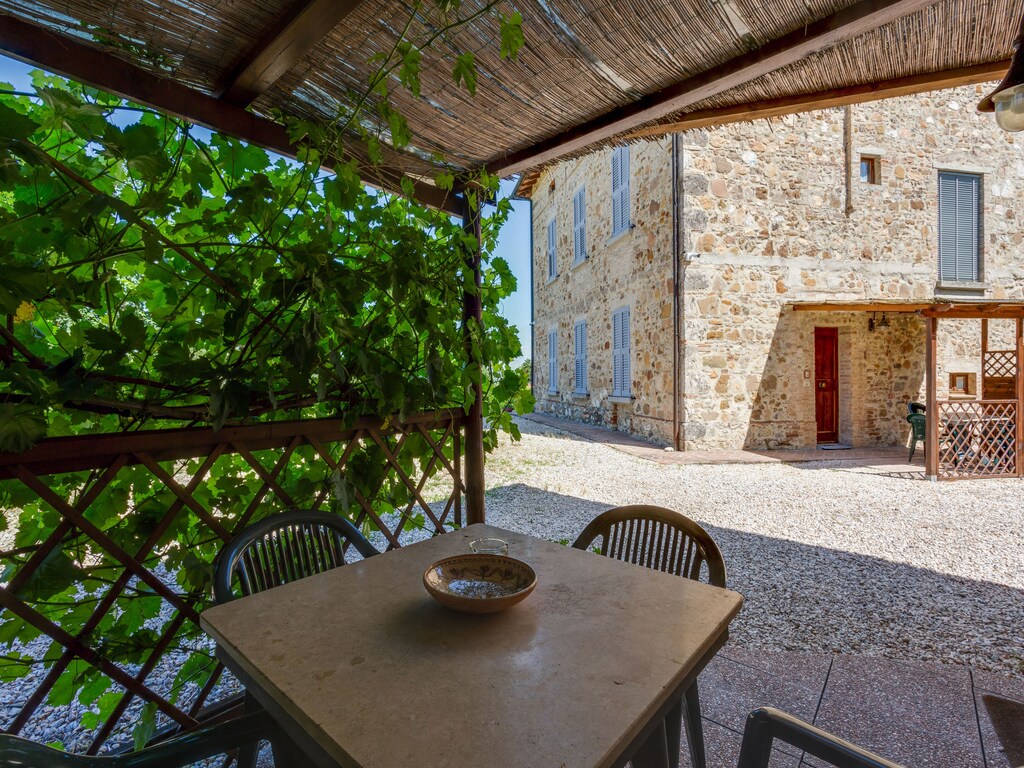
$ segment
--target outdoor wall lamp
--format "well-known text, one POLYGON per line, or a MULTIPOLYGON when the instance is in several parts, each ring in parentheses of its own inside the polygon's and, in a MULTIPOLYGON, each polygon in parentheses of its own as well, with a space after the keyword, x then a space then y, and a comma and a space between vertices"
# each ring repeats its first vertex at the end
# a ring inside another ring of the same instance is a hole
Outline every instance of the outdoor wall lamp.
POLYGON ((879 328, 888 328, 890 324, 884 311, 880 321, 876 321, 876 313, 873 312, 869 319, 868 328, 869 332, 873 332, 879 328))
POLYGON ((988 113, 995 112, 996 121, 1000 128, 1009 132, 1018 132, 1024 130, 1024 50, 1024 17, 1022 17, 1020 31, 1014 42, 1014 49, 1009 67, 1006 74, 995 90, 980 101, 977 107, 978 111, 988 113))

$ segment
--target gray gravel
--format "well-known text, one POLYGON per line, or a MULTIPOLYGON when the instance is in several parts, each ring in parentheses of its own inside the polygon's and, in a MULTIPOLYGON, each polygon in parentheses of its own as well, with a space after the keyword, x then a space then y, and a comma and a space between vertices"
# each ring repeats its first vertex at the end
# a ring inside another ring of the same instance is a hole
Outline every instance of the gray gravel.
POLYGON ((519 420, 524 439, 518 444, 505 439, 487 464, 488 521, 496 525, 556 540, 572 540, 594 515, 613 506, 634 503, 656 504, 676 509, 701 522, 721 546, 728 568, 729 585, 747 598, 744 609, 731 628, 731 643, 754 648, 885 656, 898 659, 963 664, 1014 676, 1024 674, 1024 512, 1020 480, 986 480, 939 483, 860 473, 842 461, 797 464, 713 465, 660 465, 528 420, 519 420))

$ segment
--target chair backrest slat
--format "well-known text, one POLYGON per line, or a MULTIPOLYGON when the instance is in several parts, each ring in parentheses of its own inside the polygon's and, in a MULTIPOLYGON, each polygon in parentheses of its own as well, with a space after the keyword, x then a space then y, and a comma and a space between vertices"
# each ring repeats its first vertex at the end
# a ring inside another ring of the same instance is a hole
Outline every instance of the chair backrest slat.
POLYGON ((350 521, 338 515, 325 512, 299 510, 273 515, 247 528, 226 545, 218 557, 214 582, 215 599, 219 604, 240 596, 249 595, 344 565, 346 545, 351 545, 365 558, 379 553, 350 521))
POLYGON ((599 540, 603 555, 616 559, 695 580, 701 580, 703 565, 707 565, 707 581, 713 585, 726 587, 726 571, 723 557, 713 539, 699 524, 682 514, 660 507, 645 505, 632 505, 609 510, 592 520, 572 545, 578 549, 589 549, 599 540))

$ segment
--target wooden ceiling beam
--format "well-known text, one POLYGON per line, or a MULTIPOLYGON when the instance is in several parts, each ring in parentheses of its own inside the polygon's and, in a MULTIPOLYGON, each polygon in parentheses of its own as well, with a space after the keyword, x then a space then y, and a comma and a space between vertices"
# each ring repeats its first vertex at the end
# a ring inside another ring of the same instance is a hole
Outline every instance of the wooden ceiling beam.
POLYGON ((649 138, 689 130, 787 115, 917 94, 931 91, 981 83, 1000 79, 1009 67, 1009 59, 995 62, 877 82, 771 100, 746 103, 718 109, 695 111, 684 115, 677 121, 638 130, 626 135, 627 139, 649 138))
POLYGON ((486 164, 487 172, 506 177, 555 160, 632 130, 643 124, 678 113, 690 106, 766 74, 797 62, 801 59, 933 5, 937 0, 863 0, 853 5, 770 42, 759 48, 623 106, 526 148, 495 159, 486 164))
MULTIPOLYGON (((0 14, 0 51, 19 60, 234 137, 279 154, 294 158, 299 148, 290 138, 284 126, 167 78, 156 75, 94 47, 6 14, 0 14)), ((374 166, 365 162, 365 148, 352 141, 348 145, 354 149, 352 156, 361 162, 363 180, 367 185, 405 196, 400 184, 404 174, 400 169, 374 166)), ((455 215, 462 215, 460 200, 446 191, 425 182, 413 179, 414 199, 421 204, 455 215)), ((327 158, 323 167, 329 168, 338 160, 327 158)))
POLYGON ((297 0, 282 17, 275 22, 263 37, 237 64, 215 92, 215 96, 237 106, 248 106, 298 63, 359 5, 362 0, 297 0))

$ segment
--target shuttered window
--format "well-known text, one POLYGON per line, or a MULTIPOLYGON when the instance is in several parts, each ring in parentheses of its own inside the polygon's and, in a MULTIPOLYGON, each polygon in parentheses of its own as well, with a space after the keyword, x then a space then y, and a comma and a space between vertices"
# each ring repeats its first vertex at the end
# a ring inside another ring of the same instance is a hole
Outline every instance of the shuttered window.
POLYGON ((614 312, 612 317, 613 349, 613 390, 612 395, 616 397, 631 397, 630 312, 627 306, 614 312))
POLYGON ((558 366, 557 357, 557 331, 553 329, 548 332, 548 353, 549 359, 548 363, 549 369, 548 388, 548 392, 553 393, 557 393, 558 366))
POLYGON ((586 320, 575 323, 574 344, 574 393, 579 394, 587 394, 588 390, 587 330, 586 320))
POLYGON ((630 227, 630 207, 629 184, 630 179, 629 164, 629 148, 627 146, 616 148, 612 154, 612 234, 616 234, 630 227))
POLYGON ((548 271, 548 278, 551 279, 557 276, 556 228, 555 219, 553 218, 548 222, 547 233, 547 249, 548 271))
POLYGON ((945 172, 939 172, 939 280, 944 281, 978 281, 980 277, 981 183, 982 177, 976 174, 945 172))
POLYGON ((587 256, 586 241, 586 199, 585 188, 581 188, 574 197, 573 205, 574 239, 574 264, 578 264, 585 260, 587 256))

